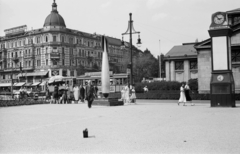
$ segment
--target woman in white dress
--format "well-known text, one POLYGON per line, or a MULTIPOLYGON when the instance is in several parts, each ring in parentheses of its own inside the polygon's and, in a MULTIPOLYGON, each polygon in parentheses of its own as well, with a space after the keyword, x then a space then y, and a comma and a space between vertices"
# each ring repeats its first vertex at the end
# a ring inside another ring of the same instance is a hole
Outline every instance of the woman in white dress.
POLYGON ((125 103, 130 103, 130 99, 129 94, 130 90, 128 86, 129 85, 125 86, 125 103))
POLYGON ((183 106, 185 106, 186 100, 184 88, 184 82, 180 88, 180 98, 178 102, 178 106, 180 103, 184 103, 183 106))
POLYGON ((75 102, 76 103, 78 103, 79 97, 79 87, 75 85, 74 86, 73 91, 75 102))
POLYGON ((125 87, 122 87, 121 94, 121 99, 123 102, 124 104, 126 102, 125 97, 125 87))

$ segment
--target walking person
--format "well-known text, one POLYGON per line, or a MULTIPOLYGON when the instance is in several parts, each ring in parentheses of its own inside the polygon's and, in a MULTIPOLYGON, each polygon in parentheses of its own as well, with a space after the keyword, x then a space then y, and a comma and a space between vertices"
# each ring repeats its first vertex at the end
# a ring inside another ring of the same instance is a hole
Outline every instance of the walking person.
POLYGON ((96 84, 95 85, 94 87, 95 93, 96 98, 98 98, 98 88, 96 84))
POLYGON ((69 87, 67 83, 66 89, 67 97, 67 103, 72 103, 70 102, 71 98, 71 92, 69 87))
POLYGON ((67 90, 65 89, 63 90, 62 99, 62 104, 67 104, 67 90))
POLYGON ((126 102, 125 95, 125 87, 122 87, 121 94, 121 99, 125 105, 126 102))
POLYGON ((130 90, 127 84, 125 87, 125 103, 129 104, 130 103, 130 99, 129 94, 130 96, 130 90))
POLYGON ((59 90, 58 85, 55 85, 53 94, 54 102, 55 104, 59 104, 59 100, 58 91, 59 90))
POLYGON ((80 98, 80 99, 83 104, 84 102, 85 94, 85 90, 82 84, 80 86, 80 91, 79 89, 80 95, 79 94, 80 98))
POLYGON ((184 88, 185 90, 186 101, 189 101, 193 107, 194 104, 192 103, 192 99, 190 95, 190 90, 191 90, 187 82, 184 88))
POLYGON ((130 99, 131 97, 131 102, 136 104, 136 95, 135 88, 136 87, 132 86, 131 92, 131 96, 130 99))
POLYGON ((184 103, 183 106, 185 106, 186 100, 184 88, 184 83, 182 83, 182 86, 180 88, 180 97, 178 102, 178 106, 180 103, 184 103))
MULTIPOLYGON (((45 101, 46 99, 46 102, 50 102, 51 104, 50 100, 51 98, 48 86, 46 86, 46 95, 45 93, 46 97, 45 101)), ((20 88, 20 90, 21 90, 21 89, 20 88)))
POLYGON ((79 87, 76 85, 74 85, 73 90, 74 100, 75 104, 77 104, 79 99, 79 87))
POLYGON ((86 92, 85 97, 86 95, 86 99, 88 102, 88 107, 91 108, 92 104, 93 100, 94 102, 94 97, 95 93, 94 86, 93 86, 91 81, 89 81, 87 86, 86 87, 86 92))

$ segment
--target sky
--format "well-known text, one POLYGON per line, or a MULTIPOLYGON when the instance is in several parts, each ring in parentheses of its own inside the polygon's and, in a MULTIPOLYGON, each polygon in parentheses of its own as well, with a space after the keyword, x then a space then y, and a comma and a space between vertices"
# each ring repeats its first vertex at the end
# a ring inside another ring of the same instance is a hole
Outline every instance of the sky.
MULTIPOLYGON (((240 0, 56 0, 58 12, 64 18, 67 28, 73 29, 89 33, 95 33, 121 39, 123 34, 128 29, 129 13, 132 13, 132 17, 134 29, 140 32, 140 37, 143 44, 138 48, 143 51, 147 48, 156 57, 161 54, 165 54, 174 46, 186 43, 205 40, 209 38, 208 30, 211 23, 211 15, 216 12, 223 11, 223 12, 235 9, 240 8, 240 0)), ((4 30, 7 29, 27 24, 28 30, 32 29, 42 28, 46 17, 51 13, 53 0, 0 0, 0 36, 5 36, 4 30)), ((136 46, 138 35, 134 33, 133 38, 133 44, 136 46)), ((129 35, 124 35, 124 40, 129 42, 129 35)))

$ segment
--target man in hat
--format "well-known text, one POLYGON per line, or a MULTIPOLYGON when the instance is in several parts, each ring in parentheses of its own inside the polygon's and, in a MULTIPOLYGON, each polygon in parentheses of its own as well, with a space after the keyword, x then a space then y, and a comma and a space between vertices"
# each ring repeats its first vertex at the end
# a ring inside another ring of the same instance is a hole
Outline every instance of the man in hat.
POLYGON ((94 97, 95 91, 94 86, 93 86, 91 81, 88 81, 88 85, 86 86, 85 97, 85 98, 88 102, 88 106, 90 109, 93 101, 94 101, 94 97))

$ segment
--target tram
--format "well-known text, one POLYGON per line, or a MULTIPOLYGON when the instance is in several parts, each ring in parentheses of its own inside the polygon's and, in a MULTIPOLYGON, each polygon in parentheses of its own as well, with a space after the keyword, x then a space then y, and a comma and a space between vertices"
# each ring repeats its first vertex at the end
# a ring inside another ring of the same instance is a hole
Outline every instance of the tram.
MULTIPOLYGON (((129 79, 128 74, 124 73, 118 74, 114 74, 111 70, 110 72, 110 91, 111 93, 120 92, 122 89, 123 86, 124 88, 127 84, 129 79)), ((89 80, 92 81, 93 84, 97 86, 99 90, 98 90, 101 94, 101 72, 86 72, 85 74, 80 76, 76 77, 76 84, 78 85, 83 84, 81 85, 85 86, 89 80)))

